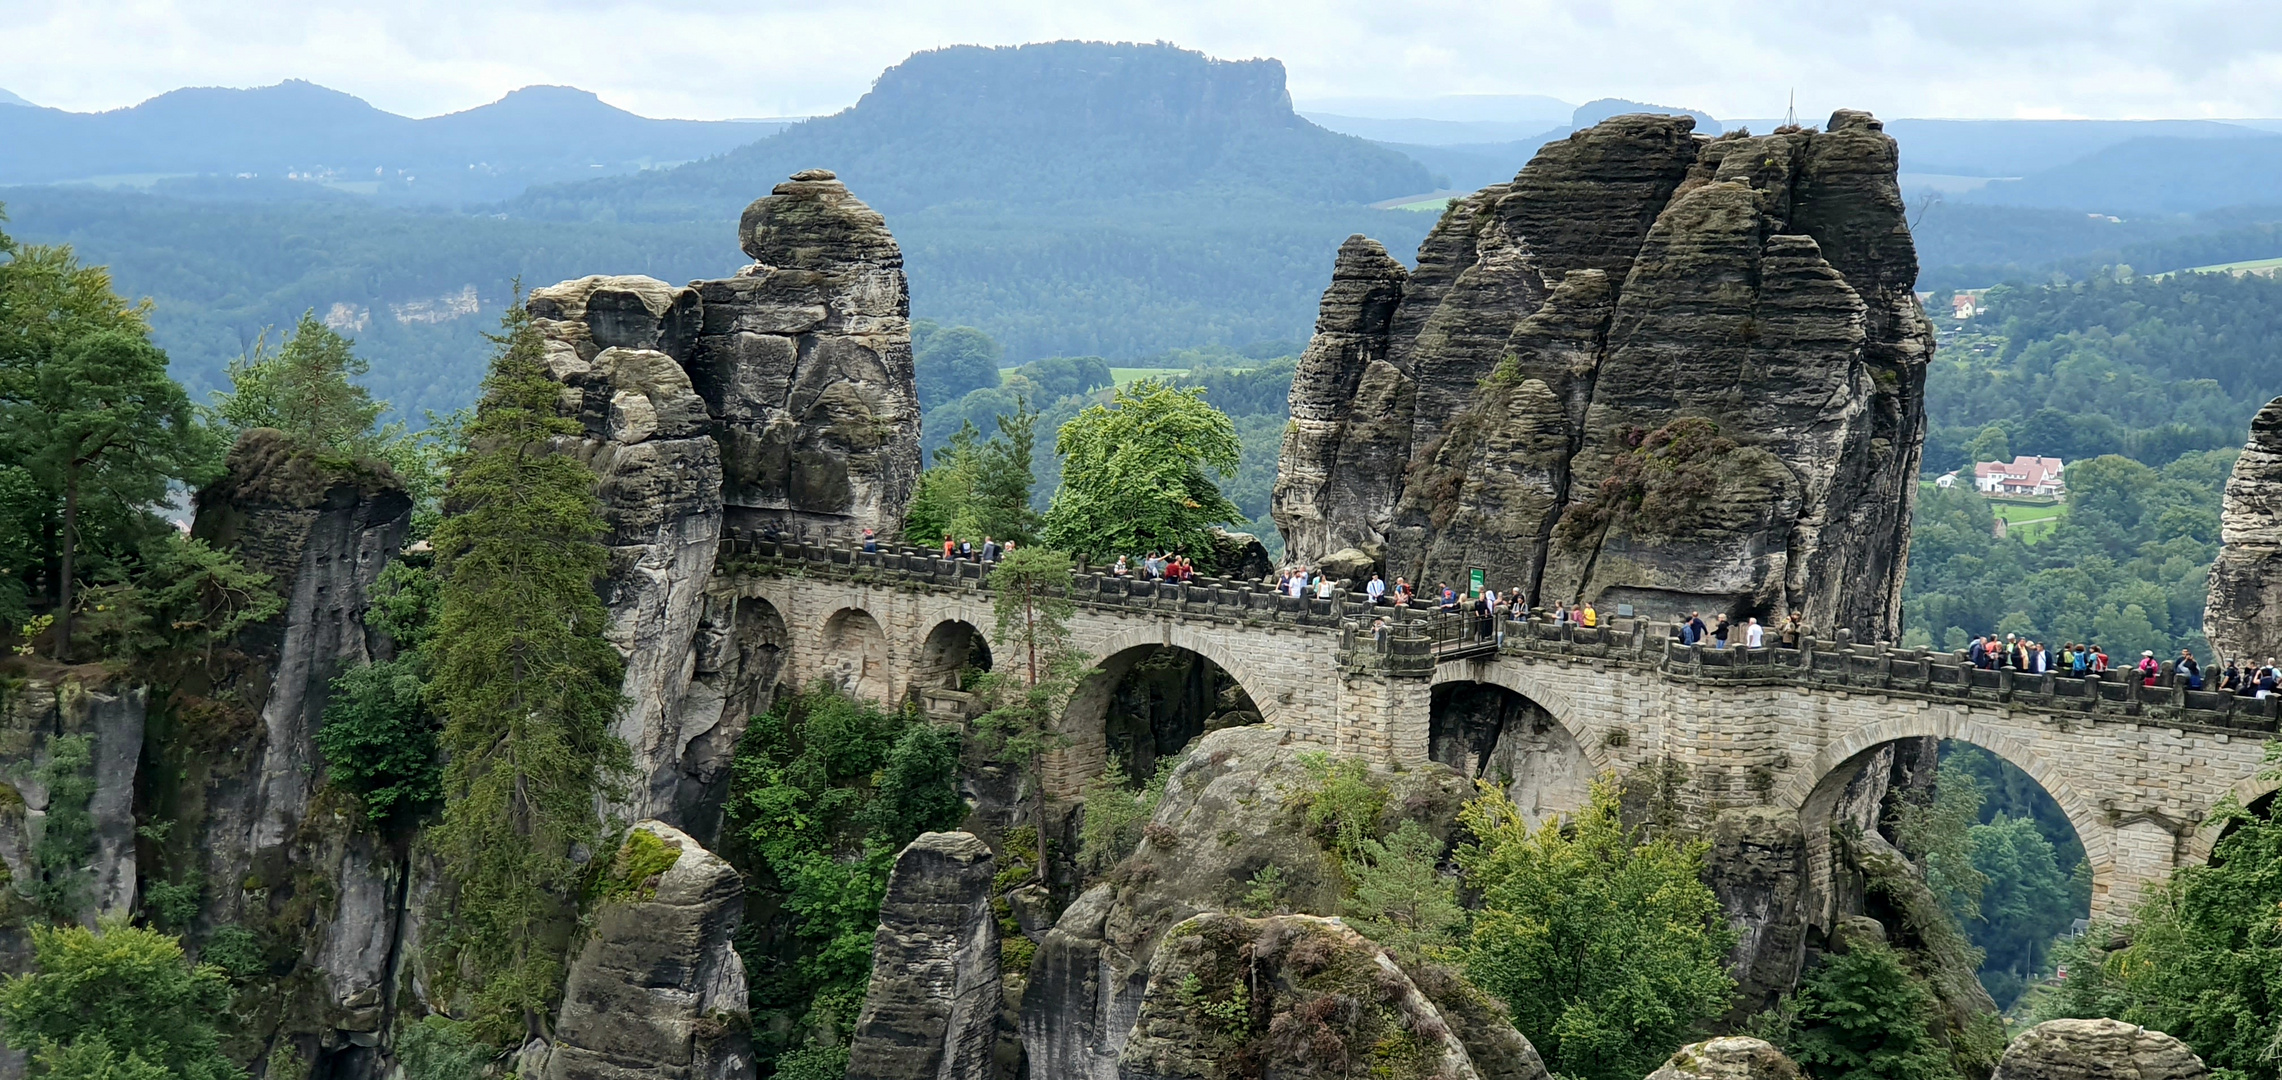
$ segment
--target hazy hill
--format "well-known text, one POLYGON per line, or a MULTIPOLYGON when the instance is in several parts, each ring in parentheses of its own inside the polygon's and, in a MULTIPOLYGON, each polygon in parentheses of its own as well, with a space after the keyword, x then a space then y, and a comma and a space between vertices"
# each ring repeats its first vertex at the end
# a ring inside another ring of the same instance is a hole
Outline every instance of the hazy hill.
MULTIPOLYGON (((255 89, 189 88, 164 94, 129 108, 87 114, 38 107, 0 111, 0 184, 176 176, 318 180, 352 192, 401 201, 449 203, 510 198, 531 184, 620 172, 709 156, 768 135, 782 125, 646 119, 605 104, 592 93, 567 87, 530 86, 476 109, 425 119, 407 118, 378 109, 356 97, 300 80, 255 89)), ((265 193, 250 188, 243 197, 260 199, 265 193)))
POLYGON ((29 107, 36 107, 32 102, 4 89, 0 89, 0 105, 5 105, 29 107))
POLYGON ((1279 60, 1222 61, 1162 44, 1064 42, 1011 47, 960 46, 918 53, 884 73, 853 108, 795 125, 777 135, 713 159, 658 172, 534 190, 516 203, 517 213, 564 219, 607 215, 630 221, 732 215, 785 176, 806 167, 832 169, 868 203, 890 215, 945 204, 982 203, 1018 208, 1180 193, 1257 195, 1303 203, 1356 205, 1431 187, 1426 169, 1393 150, 1318 127, 1293 113, 1279 60))
POLYGON ((2082 158, 2014 181, 1991 184, 1969 194, 1976 201, 2023 206, 2064 207, 2115 214, 2148 213, 2190 213, 2231 206, 2282 205, 2282 136, 2244 129, 2245 138, 2142 137, 2101 149, 2082 158))

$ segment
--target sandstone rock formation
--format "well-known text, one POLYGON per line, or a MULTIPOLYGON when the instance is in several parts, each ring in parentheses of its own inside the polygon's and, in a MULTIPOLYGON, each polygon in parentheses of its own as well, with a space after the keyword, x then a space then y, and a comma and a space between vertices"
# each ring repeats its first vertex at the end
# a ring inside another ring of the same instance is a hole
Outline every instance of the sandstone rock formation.
POLYGON ((561 1008, 543 1070, 544 1080, 742 1080, 756 1073, 747 1035, 747 984, 733 941, 742 913, 743 882, 736 870, 680 831, 654 820, 635 825, 629 838, 612 869, 618 893, 595 912, 593 930, 568 970, 561 1008), (672 861, 659 870, 643 853, 657 851, 661 844, 672 861))
MULTIPOLYGON (((1086 891, 1062 914, 1034 957, 1022 1003, 1023 1041, 1033 1075, 1099 1080, 1147 1074, 1130 1070, 1171 1068, 1183 1036, 1172 1036, 1161 1062, 1156 1048, 1137 1052, 1155 1064, 1124 1058, 1128 1042, 1147 1035, 1135 1025, 1143 1019, 1155 958, 1182 921, 1229 910, 1259 872, 1273 865, 1283 875, 1282 904, 1293 911, 1331 911, 1341 888, 1320 846, 1296 824, 1288 798, 1309 776, 1299 748, 1283 745, 1284 733, 1262 725, 1212 731, 1200 738, 1171 773, 1140 847, 1107 881, 1086 891)), ((1419 971, 1405 976, 1428 994, 1477 1061, 1512 1062, 1526 1041, 1486 1002, 1460 1001, 1459 986, 1419 971)), ((1402 812, 1445 834, 1470 788, 1456 772, 1432 768, 1403 774, 1402 812)), ((1505 1078, 1540 1076, 1537 1071, 1485 1073, 1505 1078)))
POLYGON ((2222 546, 2210 573, 2205 631, 2220 657, 2259 659, 2282 654, 2282 397, 2263 406, 2252 422, 2250 436, 2226 485, 2221 518, 2222 546))
MULTIPOLYGON (((92 818, 94 841, 87 879, 66 884, 73 907, 83 922, 131 911, 136 898, 137 860, 133 807, 136 774, 143 743, 148 695, 146 688, 89 682, 81 672, 60 672, 52 676, 26 679, 0 691, 0 888, 26 892, 41 877, 33 859, 34 840, 44 832, 45 819, 59 810, 84 811, 92 818), (87 762, 67 772, 73 785, 93 783, 82 805, 63 807, 56 804, 58 738, 86 739, 87 762)), ((0 968, 22 970, 10 964, 20 943, 12 930, 0 930, 0 968)), ((16 895, 0 896, 0 911, 17 901, 16 895)))
POLYGON ((253 569, 270 574, 287 607, 279 617, 240 636, 224 693, 182 711, 153 755, 165 765, 154 783, 153 810, 175 824, 156 846, 162 865, 144 868, 148 880, 207 882, 194 928, 200 936, 234 925, 295 952, 296 977, 274 981, 280 997, 248 1032, 277 1049, 292 1041, 301 1058, 337 1077, 376 1076, 393 1001, 394 965, 405 924, 406 869, 399 853, 365 827, 352 805, 319 798, 324 774, 314 741, 335 675, 393 655, 394 645, 364 623, 377 577, 401 549, 413 503, 384 463, 330 461, 272 429, 243 432, 230 454, 224 478, 200 492, 192 534, 236 553, 253 569))
POLYGON ((1992 1080, 2200 1080, 2209 1074, 2203 1062, 2188 1046, 2167 1034, 2111 1019, 2065 1019, 2044 1022, 2015 1037, 2006 1048, 1992 1080))
POLYGON ((1722 811, 1711 825, 1704 877, 1720 901, 1738 938, 1729 959, 1729 974, 1737 981, 1735 1004, 1728 1017, 1738 1021, 1769 1006, 1795 986, 1803 964, 1808 934, 1808 859, 1797 813, 1770 807, 1739 807, 1722 811))
POLYGON ((611 618, 610 638, 627 661, 622 689, 626 702, 614 731, 633 750, 638 779, 621 810, 631 816, 678 819, 673 810, 682 784, 682 748, 720 721, 720 699, 694 688, 686 651, 697 630, 722 528, 720 456, 706 408, 680 364, 660 347, 688 346, 700 310, 695 291, 640 277, 588 277, 531 292, 526 305, 545 344, 550 377, 563 384, 561 410, 581 423, 584 437, 566 442, 596 472, 613 561, 604 596, 611 618))
POLYGON ((1137 1021, 1117 1060, 1122 1080, 1180 1080, 1229 1074, 1240 1058, 1269 1075, 1304 1080, 1362 1075, 1432 1077, 1441 1080, 1482 1080, 1451 1023, 1387 952, 1336 919, 1294 915, 1255 919, 1204 913, 1174 925, 1153 957, 1137 1021))
POLYGON ((618 811, 710 834, 730 754, 748 716, 766 709, 786 635, 761 610, 710 605, 703 593, 725 531, 767 529, 819 541, 898 532, 919 468, 919 418, 909 342, 908 298, 899 249, 880 218, 826 171, 801 172, 747 209, 738 229, 742 247, 756 262, 732 278, 676 287, 647 277, 587 277, 532 291, 526 306, 546 344, 549 373, 564 386, 560 409, 585 429, 569 448, 594 468, 612 535, 613 568, 605 588, 614 642, 626 658, 625 707, 615 731, 633 750, 639 779, 618 811))
POLYGON ((1732 1036, 1712 1039, 1682 1047, 1647 1080, 1803 1080, 1804 1074, 1799 1066, 1774 1046, 1757 1038, 1732 1036))
POLYGON ((1870 115, 1842 109, 1823 131, 1697 138, 1689 117, 1624 115, 1547 145, 1515 179, 1454 202, 1422 246, 1410 272, 1360 236, 1342 246, 1312 342, 1296 374, 1273 511, 1293 559, 1310 564, 1346 547, 1384 557, 1386 573, 1423 581, 1460 581, 1471 566, 1545 604, 1582 596, 1660 613, 1692 608, 1775 619, 1797 610, 1816 631, 1848 628, 1865 641, 1895 635, 1932 334, 1911 293, 1917 267, 1895 178, 1896 146, 1870 115))
POLYGON ((685 364, 716 419, 724 464, 723 496, 735 526, 768 524, 798 536, 851 538, 868 526, 887 534, 898 530, 919 471, 919 416, 910 345, 908 295, 900 250, 880 215, 850 194, 829 170, 801 171, 746 209, 738 230, 744 252, 757 261, 733 278, 695 284, 703 303, 701 331, 685 364))
POLYGON ((899 854, 881 909, 881 920, 874 939, 872 976, 852 1040, 848 1076, 862 1080, 989 1080, 1001 1002, 997 921, 991 903, 995 863, 989 846, 970 833, 923 833, 899 854))

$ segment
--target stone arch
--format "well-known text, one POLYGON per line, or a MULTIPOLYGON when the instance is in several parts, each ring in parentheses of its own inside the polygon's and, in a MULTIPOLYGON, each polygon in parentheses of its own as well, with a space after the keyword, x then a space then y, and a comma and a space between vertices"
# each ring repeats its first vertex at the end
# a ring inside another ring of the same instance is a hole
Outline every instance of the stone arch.
POLYGON ((1532 825, 1552 816, 1577 813, 1588 804, 1597 768, 1568 728, 1549 709, 1520 692, 1495 682, 1452 677, 1434 680, 1430 690, 1428 756, 1472 778, 1497 784, 1532 825))
POLYGON ((861 608, 845 607, 834 612, 825 622, 820 634, 815 670, 853 697, 885 703, 891 703, 893 686, 889 671, 889 651, 884 631, 878 620, 869 612, 861 608))
POLYGON ((929 689, 960 689, 960 674, 970 666, 985 671, 993 670, 993 659, 987 636, 980 628, 963 618, 952 616, 938 621, 922 640, 910 669, 909 688, 914 693, 929 689))
MULTIPOLYGON (((1093 649, 1095 673, 1078 684, 1065 710, 1061 728, 1066 744, 1049 753, 1045 771, 1047 795, 1059 798, 1073 797, 1107 768, 1116 742, 1136 735, 1132 732, 1110 732, 1108 721, 1121 684, 1145 665, 1171 654, 1183 654, 1201 660, 1222 673, 1265 722, 1269 717, 1264 683, 1247 679, 1242 667, 1217 641, 1177 626, 1168 625, 1131 630, 1112 635, 1093 649)), ((1137 748, 1128 748, 1135 756, 1150 759, 1178 748, 1159 744, 1142 755, 1137 748)), ((1130 771, 1149 772, 1154 760, 1140 760, 1130 771)), ((1197 716, 1195 733, 1202 733, 1205 717, 1197 716)))
POLYGON ((1860 726, 1824 746, 1803 770, 1797 771, 1777 790, 1775 805, 1797 807, 1807 852, 1812 900, 1808 909, 1826 928, 1830 919, 1832 857, 1828 827, 1841 797, 1867 761, 1888 745, 1917 738, 1952 739, 1973 744, 2011 763, 2034 779, 2059 805, 2084 848, 2086 863, 2092 870, 2095 915, 2102 909, 2102 900, 2116 884, 2115 837, 2102 811, 2038 754, 2028 740, 2002 728, 1976 721, 1953 709, 1922 709, 1860 726))
MULTIPOLYGON (((2217 843, 2229 831, 2226 822, 2214 818, 2210 813, 2211 808, 2206 808, 2204 818, 2198 822, 2192 834, 2187 838, 2182 865, 2194 865, 2208 862, 2217 843)), ((2259 801, 2282 791, 2282 774, 2271 780, 2263 775, 2254 775, 2230 785, 2225 797, 2231 797, 2243 807, 2250 808, 2259 801)))
POLYGON ((781 678, 788 673, 792 639, 778 605, 759 595, 730 597, 722 601, 732 609, 718 622, 718 656, 701 655, 699 677, 717 677, 724 704, 724 722, 740 733, 750 717, 769 709, 781 678))
POLYGON ((1474 682, 1502 687, 1539 706, 1563 730, 1584 756, 1595 775, 1615 771, 1619 764, 1599 739, 1594 738, 1594 727, 1583 718, 1591 714, 1581 711, 1571 697, 1535 672, 1532 665, 1504 660, 1438 665, 1430 682, 1430 688, 1461 682, 1474 682))

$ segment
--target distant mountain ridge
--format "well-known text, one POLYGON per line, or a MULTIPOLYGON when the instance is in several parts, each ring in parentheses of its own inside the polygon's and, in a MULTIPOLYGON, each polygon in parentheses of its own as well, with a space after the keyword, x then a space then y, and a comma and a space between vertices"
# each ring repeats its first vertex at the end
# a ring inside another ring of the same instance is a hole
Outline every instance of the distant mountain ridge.
POLYGON ((37 107, 32 102, 4 89, 0 89, 0 105, 31 107, 37 107))
POLYGON ((516 203, 516 212, 567 220, 599 215, 625 220, 677 220, 730 214, 792 172, 811 167, 834 170, 866 202, 888 213, 970 202, 1035 206, 1211 190, 1250 193, 1319 204, 1362 204, 1432 186, 1428 170, 1394 150, 1319 127, 1294 113, 1279 60, 1219 60, 1168 45, 1067 41, 1009 47, 956 46, 918 53, 883 73, 858 104, 724 155, 669 170, 535 190, 516 203))
POLYGON ((314 178, 401 200, 444 202, 506 199, 532 183, 667 164, 713 155, 770 134, 782 125, 648 119, 610 106, 588 91, 556 86, 528 86, 482 107, 419 120, 382 111, 359 98, 299 79, 256 89, 184 88, 123 109, 87 114, 37 107, 0 111, 0 184, 52 183, 101 178, 209 175, 314 178))

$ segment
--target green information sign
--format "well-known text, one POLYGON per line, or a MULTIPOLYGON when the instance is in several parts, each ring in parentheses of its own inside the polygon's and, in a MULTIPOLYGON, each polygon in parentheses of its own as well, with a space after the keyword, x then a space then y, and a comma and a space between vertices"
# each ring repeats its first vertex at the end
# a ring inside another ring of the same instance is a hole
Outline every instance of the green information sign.
POLYGON ((1474 568, 1469 571, 1470 594, 1478 596, 1485 592, 1486 571, 1480 568, 1474 568))

